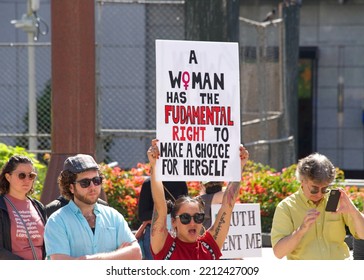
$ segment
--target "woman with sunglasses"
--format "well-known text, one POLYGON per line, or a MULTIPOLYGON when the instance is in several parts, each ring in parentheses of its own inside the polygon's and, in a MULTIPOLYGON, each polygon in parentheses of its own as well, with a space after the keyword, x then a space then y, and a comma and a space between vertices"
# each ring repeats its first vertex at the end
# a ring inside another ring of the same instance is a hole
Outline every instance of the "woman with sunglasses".
POLYGON ((299 160, 296 170, 296 176, 301 185, 298 191, 281 201, 276 208, 272 224, 271 239, 274 253, 277 258, 282 258, 302 260, 307 260, 322 259, 327 260, 331 259, 336 260, 349 259, 350 255, 349 249, 345 241, 347 226, 354 237, 364 239, 364 217, 355 206, 343 190, 339 189, 333 192, 340 191, 339 204, 333 212, 328 211, 327 207, 330 190, 328 188, 334 180, 336 175, 336 169, 327 157, 318 153, 314 153, 299 160))
MULTIPOLYGON (((151 248, 154 259, 188 260, 186 259, 205 260, 219 259, 221 256, 221 250, 229 229, 231 215, 240 187, 240 182, 230 182, 224 194, 223 202, 213 225, 201 236, 200 235, 203 226, 204 216, 204 203, 202 199, 198 197, 194 198, 184 196, 177 199, 171 211, 172 225, 175 233, 174 236, 168 231, 166 221, 168 212, 162 182, 156 180, 156 175, 154 171, 159 154, 159 150, 157 144, 158 140, 154 139, 147 153, 149 161, 151 165, 151 180, 152 194, 154 202, 154 211, 152 221, 151 244, 151 248)), ((240 148, 241 168, 243 168, 247 161, 249 156, 248 152, 242 145, 240 148)))
POLYGON ((45 208, 42 203, 30 196, 34 191, 34 184, 37 174, 31 160, 27 157, 18 155, 14 155, 5 163, 0 174, 0 259, 5 260, 16 260, 20 259, 31 260, 41 260, 45 258, 45 250, 43 234, 47 218, 45 208))
POLYGON ((69 200, 68 204, 59 209, 50 216, 47 222, 44 235, 47 255, 47 259, 56 260, 96 260, 123 260, 141 259, 141 250, 135 237, 123 216, 113 208, 97 203, 101 191, 103 179, 98 166, 92 156, 84 154, 79 154, 65 159, 63 169, 58 178, 59 187, 62 196, 69 200))

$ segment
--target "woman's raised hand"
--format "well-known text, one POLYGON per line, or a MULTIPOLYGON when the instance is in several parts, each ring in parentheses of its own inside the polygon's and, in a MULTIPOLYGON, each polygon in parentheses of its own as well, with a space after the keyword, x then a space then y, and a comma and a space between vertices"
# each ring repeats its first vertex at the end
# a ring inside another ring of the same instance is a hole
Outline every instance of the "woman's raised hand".
POLYGON ((155 165, 156 161, 159 157, 159 149, 157 145, 158 141, 158 139, 153 139, 152 142, 152 144, 148 150, 147 153, 149 161, 152 164, 150 165, 155 165))
POLYGON ((249 153, 247 149, 241 144, 240 147, 240 152, 241 166, 242 171, 249 158, 249 153))

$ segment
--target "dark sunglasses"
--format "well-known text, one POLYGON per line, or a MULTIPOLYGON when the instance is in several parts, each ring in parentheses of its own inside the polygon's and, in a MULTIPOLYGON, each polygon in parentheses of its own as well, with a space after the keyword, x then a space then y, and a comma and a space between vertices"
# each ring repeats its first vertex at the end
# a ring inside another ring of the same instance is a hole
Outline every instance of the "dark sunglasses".
POLYGON ((81 187, 82 188, 86 188, 90 186, 91 182, 96 186, 99 186, 101 183, 102 185, 103 177, 99 176, 97 176, 90 179, 86 178, 75 182, 75 184, 79 183, 81 187))
POLYGON ((314 186, 310 188, 310 193, 313 194, 317 194, 321 191, 322 194, 325 194, 329 192, 330 190, 329 191, 328 187, 324 187, 320 189, 319 187, 314 186))
POLYGON ((14 174, 17 174, 18 179, 23 180, 28 177, 30 180, 34 180, 36 178, 37 174, 38 173, 32 172, 28 174, 24 173, 25 172, 15 173, 14 171, 14 174))
POLYGON ((190 223, 193 216, 193 218, 194 222, 198 224, 199 224, 203 223, 205 216, 205 214, 203 213, 197 213, 192 216, 191 215, 187 213, 182 213, 184 214, 177 215, 176 218, 179 218, 181 222, 181 223, 185 225, 190 223))

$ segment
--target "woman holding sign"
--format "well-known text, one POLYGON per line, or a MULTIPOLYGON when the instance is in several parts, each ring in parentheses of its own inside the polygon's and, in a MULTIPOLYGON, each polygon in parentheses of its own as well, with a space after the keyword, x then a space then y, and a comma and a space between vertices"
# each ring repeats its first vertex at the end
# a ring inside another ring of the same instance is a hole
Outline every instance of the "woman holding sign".
MULTIPOLYGON (((154 202, 154 211, 152 221, 151 244, 151 248, 154 259, 158 259, 185 260, 190 259, 199 260, 206 260, 219 259, 221 256, 221 250, 229 229, 232 211, 236 201, 240 186, 240 182, 230 182, 224 194, 223 201, 214 223, 201 237, 200 234, 204 217, 204 201, 200 198, 192 198, 185 196, 178 198, 175 202, 171 210, 172 226, 175 232, 174 237, 168 230, 166 221, 168 212, 164 192, 162 181, 157 181, 155 172, 156 162, 159 157, 159 150, 157 144, 158 140, 154 139, 147 153, 151 166, 151 182, 152 194, 154 202)), ((249 157, 248 151, 241 144, 240 148, 241 168, 243 168, 249 157)))

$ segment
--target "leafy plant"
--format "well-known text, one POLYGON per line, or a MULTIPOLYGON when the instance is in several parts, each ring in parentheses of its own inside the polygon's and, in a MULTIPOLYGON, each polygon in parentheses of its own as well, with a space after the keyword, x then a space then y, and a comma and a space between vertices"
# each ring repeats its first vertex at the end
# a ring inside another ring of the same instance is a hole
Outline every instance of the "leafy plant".
POLYGON ((276 206, 281 200, 298 190, 299 184, 295 179, 294 175, 296 167, 295 164, 278 172, 269 166, 265 166, 259 163, 248 161, 242 176, 240 194, 238 198, 241 203, 259 203, 261 211, 261 224, 263 232, 270 232, 271 225, 276 206))
POLYGON ((364 209, 364 188, 359 188, 356 186, 346 186, 345 189, 346 192, 350 198, 353 202, 356 207, 362 212, 364 209))
POLYGON ((124 217, 132 229, 136 229, 140 224, 137 215, 138 198, 140 193, 141 187, 145 179, 150 173, 150 166, 147 164, 143 164, 139 163, 136 168, 133 168, 129 170, 123 170, 118 167, 114 167, 112 168, 107 165, 103 164, 101 170, 105 178, 104 190, 106 194, 109 205, 119 211, 124 217))

